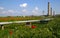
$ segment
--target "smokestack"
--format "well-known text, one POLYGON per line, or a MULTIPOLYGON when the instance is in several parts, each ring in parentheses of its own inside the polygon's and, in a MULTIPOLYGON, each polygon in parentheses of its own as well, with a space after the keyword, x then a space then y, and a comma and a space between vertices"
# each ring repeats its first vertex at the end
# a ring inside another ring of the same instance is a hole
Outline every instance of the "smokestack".
POLYGON ((50 2, 48 2, 48 16, 50 16, 50 2))
POLYGON ((53 16, 55 16, 55 11, 53 11, 53 16))
POLYGON ((45 12, 44 10, 42 11, 43 13, 44 16, 44 12, 45 12))
POLYGON ((50 15, 52 16, 52 9, 51 7, 51 11, 50 15))

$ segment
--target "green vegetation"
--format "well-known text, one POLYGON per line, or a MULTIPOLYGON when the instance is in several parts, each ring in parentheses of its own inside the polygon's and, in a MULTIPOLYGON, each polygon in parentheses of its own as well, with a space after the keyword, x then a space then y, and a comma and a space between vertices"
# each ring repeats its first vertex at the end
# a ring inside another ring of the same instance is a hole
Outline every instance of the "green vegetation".
POLYGON ((36 28, 34 28, 34 29, 27 26, 25 26, 25 23, 21 24, 14 24, 4 25, 5 27, 5 29, 3 30, 0 29, 0 38, 60 38, 60 17, 53 17, 55 18, 47 23, 38 23, 40 22, 35 23, 37 22, 31 24, 36 26, 36 28), (8 32, 12 31, 12 35, 8 32))
POLYGON ((0 22, 5 22, 14 21, 18 21, 29 20, 37 20, 44 19, 40 16, 28 16, 22 17, 24 16, 20 17, 22 16, 17 17, 10 16, 6 17, 0 17, 0 22))

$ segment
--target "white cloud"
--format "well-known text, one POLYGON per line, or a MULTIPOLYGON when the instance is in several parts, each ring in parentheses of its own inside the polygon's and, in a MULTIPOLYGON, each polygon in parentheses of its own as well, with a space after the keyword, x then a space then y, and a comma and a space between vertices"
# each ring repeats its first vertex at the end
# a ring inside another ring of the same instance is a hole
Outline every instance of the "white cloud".
POLYGON ((32 12, 34 16, 35 15, 39 15, 39 8, 37 7, 35 7, 32 12))
POLYGON ((1 7, 0 6, 0 10, 3 10, 5 8, 1 7))
POLYGON ((23 9, 22 12, 25 13, 28 11, 25 9, 23 9))
POLYGON ((12 14, 17 12, 14 10, 4 10, 0 13, 5 14, 12 14))
POLYGON ((3 10, 1 13, 4 14, 8 12, 3 10))
POLYGON ((19 15, 19 12, 16 10, 4 10, 0 12, 1 17, 2 16, 6 15, 7 16, 12 16, 19 15))
POLYGON ((20 4, 20 7, 27 7, 27 3, 22 3, 24 4, 20 4))
POLYGON ((34 10, 32 11, 33 15, 37 15, 38 13, 39 12, 34 10))
POLYGON ((40 9, 37 7, 37 6, 33 9, 37 11, 40 9))
POLYGON ((6 12, 14 13, 16 11, 14 10, 9 10, 6 12))

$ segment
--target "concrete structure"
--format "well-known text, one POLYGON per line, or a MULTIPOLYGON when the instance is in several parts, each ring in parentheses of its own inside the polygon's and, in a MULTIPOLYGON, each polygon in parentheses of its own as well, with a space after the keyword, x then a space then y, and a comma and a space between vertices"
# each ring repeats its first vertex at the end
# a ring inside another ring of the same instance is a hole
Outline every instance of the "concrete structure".
POLYGON ((2 30, 4 30, 4 26, 2 24, 1 26, 2 30))
POLYGON ((43 11, 42 10, 43 16, 45 11, 44 10, 43 11))
POLYGON ((48 2, 48 16, 50 16, 50 2, 48 2))
POLYGON ((53 16, 55 16, 55 11, 53 11, 53 16))
POLYGON ((31 22, 26 22, 26 24, 25 25, 30 28, 31 28, 31 24, 32 26, 31 22))
POLYGON ((31 20, 23 21, 19 21, 7 22, 0 22, 1 29, 4 30, 4 25, 7 24, 19 23, 26 23, 26 26, 31 27, 31 22, 40 22, 41 24, 42 20, 44 22, 52 20, 51 18, 46 18, 48 19, 38 20, 31 20))
POLYGON ((52 8, 50 6, 50 2, 48 2, 48 16, 52 16, 52 8))
POLYGON ((52 7, 51 10, 50 14, 52 17, 52 7))

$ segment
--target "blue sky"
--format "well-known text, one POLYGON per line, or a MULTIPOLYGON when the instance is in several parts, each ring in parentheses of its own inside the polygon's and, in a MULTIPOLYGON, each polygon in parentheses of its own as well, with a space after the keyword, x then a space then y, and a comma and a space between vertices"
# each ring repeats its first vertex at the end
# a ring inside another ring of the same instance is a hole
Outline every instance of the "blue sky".
POLYGON ((48 8, 47 10, 48 7, 47 6, 49 1, 52 8, 54 12, 55 10, 55 14, 60 14, 60 0, 0 0, 0 16, 15 16, 28 15, 43 15, 42 11, 44 10, 44 14, 48 14, 47 13, 48 8))

